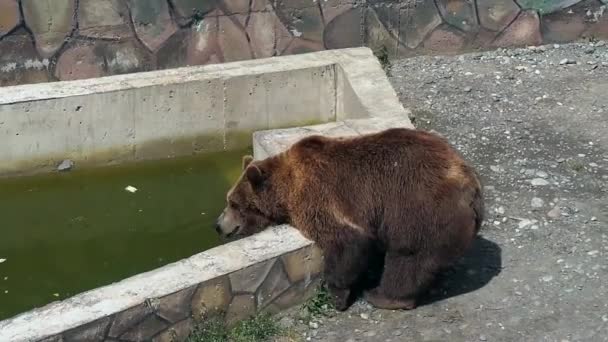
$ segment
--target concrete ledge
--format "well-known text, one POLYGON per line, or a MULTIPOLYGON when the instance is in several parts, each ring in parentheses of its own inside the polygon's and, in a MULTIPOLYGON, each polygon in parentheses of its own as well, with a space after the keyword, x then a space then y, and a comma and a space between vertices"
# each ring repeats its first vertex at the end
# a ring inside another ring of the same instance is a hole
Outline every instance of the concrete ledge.
POLYGON ((390 128, 395 128, 400 127, 413 129, 414 127, 407 116, 398 115, 398 116, 379 117, 364 119, 354 119, 311 126, 261 131, 253 133, 253 143, 254 155, 256 159, 263 159, 282 152, 288 149, 292 144, 305 137, 313 135, 321 135, 333 137, 341 137, 354 136, 378 132, 390 128))
POLYGON ((0 166, 0 175, 51 171, 61 160, 71 159, 79 166, 93 166, 145 159, 156 159, 243 147, 250 144, 252 131, 320 123, 346 119, 400 114, 407 115, 396 96, 377 60, 369 48, 354 48, 197 67, 191 67, 82 80, 17 86, 0 88, 0 166))

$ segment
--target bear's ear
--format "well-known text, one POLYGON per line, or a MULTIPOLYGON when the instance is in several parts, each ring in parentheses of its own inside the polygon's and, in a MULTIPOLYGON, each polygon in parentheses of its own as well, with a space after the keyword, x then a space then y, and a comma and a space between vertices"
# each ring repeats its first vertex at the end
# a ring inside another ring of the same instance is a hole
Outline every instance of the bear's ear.
POLYGON ((254 164, 251 164, 246 168, 245 173, 248 180, 254 187, 254 188, 259 186, 265 181, 266 177, 266 176, 263 172, 258 166, 254 164))
POLYGON ((242 170, 245 170, 249 164, 253 161, 253 156, 249 155, 244 155, 242 159, 242 170))

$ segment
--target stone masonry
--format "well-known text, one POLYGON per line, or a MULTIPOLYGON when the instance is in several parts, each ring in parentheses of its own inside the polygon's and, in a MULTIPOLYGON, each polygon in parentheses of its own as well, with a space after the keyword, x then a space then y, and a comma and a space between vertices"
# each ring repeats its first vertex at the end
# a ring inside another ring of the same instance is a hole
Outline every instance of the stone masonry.
POLYGON ((368 46, 375 50, 383 48, 392 57, 402 57, 420 54, 453 53, 469 50, 563 42, 584 38, 608 38, 607 0, 383 0, 251 0, 219 0, 207 1, 185 0, 0 0, 0 86, 87 78, 192 65, 201 65, 349 47, 368 46))

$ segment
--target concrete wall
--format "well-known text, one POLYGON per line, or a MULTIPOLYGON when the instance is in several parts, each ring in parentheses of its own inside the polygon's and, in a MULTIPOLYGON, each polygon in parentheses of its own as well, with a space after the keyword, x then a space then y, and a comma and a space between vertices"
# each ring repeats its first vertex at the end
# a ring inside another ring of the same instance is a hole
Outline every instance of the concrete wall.
MULTIPOLYGON (((255 157, 259 159, 282 151, 294 140, 313 133, 328 135, 355 135, 396 126, 411 127, 407 110, 403 108, 377 60, 368 48, 355 48, 204 67, 196 67, 55 84, 30 85, 0 89, 0 123, 10 123, 0 129, 0 146, 10 146, 11 153, 0 165, 10 164, 9 160, 18 160, 17 152, 38 156, 58 150, 77 150, 79 155, 95 155, 100 146, 112 152, 106 155, 117 161, 125 150, 103 141, 113 139, 118 147, 134 139, 146 147, 148 139, 158 143, 155 149, 170 151, 175 147, 171 139, 163 140, 158 138, 167 135, 176 138, 183 134, 199 135, 199 130, 209 130, 209 125, 198 125, 199 120, 225 132, 229 136, 228 123, 233 121, 239 130, 282 125, 292 121, 289 115, 321 115, 329 121, 344 120, 315 126, 258 132, 254 144, 255 157), (126 114, 136 123, 139 117, 156 108, 163 108, 137 126, 119 118, 126 114), (208 118, 223 102, 224 126, 208 118), (29 138, 18 144, 13 141, 13 127, 20 127, 19 133, 29 138), (53 142, 52 148, 37 149, 40 138, 53 142), (101 125, 109 134, 98 134, 96 125, 101 125), (129 135, 123 124, 136 129, 129 135), (200 93, 205 90, 216 96, 206 97, 200 93), (209 101, 223 93, 222 101, 209 101), (171 119, 163 116, 171 108, 171 119)), ((217 247, 172 264, 30 311, 0 322, 0 341, 22 342, 121 341, 183 341, 197 321, 213 316, 220 317, 228 325, 259 312, 276 312, 297 304, 310 297, 318 283, 323 261, 319 250, 291 226, 272 227, 259 234, 217 247)), ((185 139, 188 151, 195 140, 185 139)), ((246 134, 247 144, 251 144, 251 134, 246 134)))
POLYGON ((0 86, 61 80, 68 80, 194 65, 218 63, 365 45, 375 49, 385 47, 390 55, 399 57, 430 53, 451 53, 473 49, 566 42, 582 38, 608 38, 607 0, 322 0, 251 0, 0 0, 0 86))
POLYGON ((356 48, 292 56, 167 70, 74 81, 15 86, 0 88, 0 158, 0 176, 51 170, 63 160, 70 159, 78 166, 100 165, 132 160, 155 159, 250 146, 252 131, 325 122, 348 117, 366 117, 375 110, 392 116, 399 101, 370 49, 356 48))

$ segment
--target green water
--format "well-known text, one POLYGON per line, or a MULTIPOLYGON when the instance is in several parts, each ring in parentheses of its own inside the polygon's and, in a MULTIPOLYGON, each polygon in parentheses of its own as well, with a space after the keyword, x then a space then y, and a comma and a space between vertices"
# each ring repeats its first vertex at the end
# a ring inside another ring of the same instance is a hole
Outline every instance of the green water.
POLYGON ((212 224, 223 208, 226 192, 239 175, 242 155, 250 151, 235 151, 209 154, 193 157, 84 170, 74 170, 70 172, 0 180, 0 259, 6 259, 0 266, 0 320, 30 309, 141 273, 195 254, 220 244, 212 224), (129 185, 138 189, 134 194, 124 189, 129 185))

